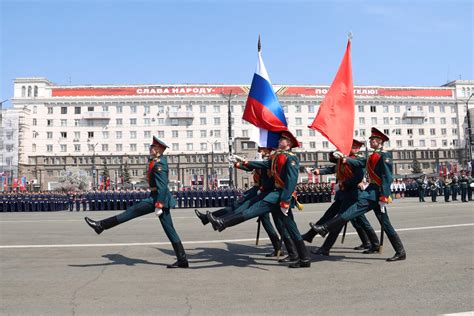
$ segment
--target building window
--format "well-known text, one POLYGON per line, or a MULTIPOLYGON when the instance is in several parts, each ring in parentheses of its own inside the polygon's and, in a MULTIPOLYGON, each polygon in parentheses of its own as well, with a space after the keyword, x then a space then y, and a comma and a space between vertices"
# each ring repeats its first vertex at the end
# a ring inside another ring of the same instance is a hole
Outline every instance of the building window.
POLYGON ((217 142, 219 143, 215 143, 214 148, 216 151, 220 151, 221 149, 221 143, 217 142))
POLYGON ((376 106, 372 105, 370 107, 370 112, 375 113, 376 111, 376 106))
POLYGON ((80 126, 80 120, 79 119, 75 119, 74 122, 74 126, 80 126))
POLYGON ((175 151, 179 151, 179 144, 177 143, 173 143, 172 146, 172 150, 175 151))
POLYGON ((130 144, 130 151, 133 152, 137 151, 137 145, 135 144, 130 144))
POLYGON ((442 145, 443 147, 447 147, 448 144, 446 139, 443 139, 442 141, 442 145))
POLYGON ((377 118, 376 117, 372 117, 371 120, 371 124, 373 125, 377 125, 378 123, 377 122, 377 118))
POLYGON ((31 86, 28 86, 28 97, 31 97, 32 93, 32 89, 31 86))
POLYGON ((383 123, 384 125, 388 125, 389 123, 389 118, 388 117, 384 117, 383 119, 383 123))
POLYGON ((361 125, 365 125, 365 118, 364 117, 360 117, 359 120, 359 124, 361 125))
POLYGON ((364 106, 362 105, 358 105, 358 112, 363 113, 364 111, 364 106))
POLYGON ((120 106, 116 106, 116 112, 119 113, 123 113, 123 107, 119 105, 120 106))
POLYGON ((179 124, 179 123, 178 119, 171 119, 171 126, 178 126, 179 124))
POLYGON ((162 139, 166 136, 165 135, 164 131, 158 131, 157 134, 158 134, 158 138, 162 139))
POLYGON ((442 117, 441 119, 440 117, 440 124, 441 124, 445 125, 446 123, 446 118, 442 117))
POLYGON ((221 122, 220 118, 216 117, 214 119, 214 125, 220 125, 221 123, 221 122))
POLYGON ((388 113, 389 111, 389 106, 388 105, 384 105, 383 108, 383 113, 388 113))
POLYGON ((53 145, 49 144, 51 145, 47 145, 47 152, 52 152, 53 150, 53 145))
POLYGON ((441 105, 440 107, 440 111, 441 113, 445 113, 445 105, 441 105))
POLYGON ((455 135, 459 134, 458 133, 458 129, 457 128, 453 128, 452 130, 452 134, 455 135))
POLYGON ((33 120, 33 126, 37 126, 37 120, 35 117, 33 120))
POLYGON ((247 130, 242 130, 242 137, 249 137, 248 133, 249 135, 249 131, 247 130))
POLYGON ((213 106, 214 112, 215 113, 220 113, 220 106, 219 105, 215 105, 213 106))
POLYGON ((396 140, 396 144, 398 148, 401 148, 402 146, 402 140, 396 140))
POLYGON ((122 126, 123 124, 123 119, 119 118, 121 119, 116 119, 116 126, 122 126))
POLYGON ((217 138, 221 137, 221 131, 219 130, 213 130, 213 136, 212 134, 210 135, 215 137, 217 138))
POLYGON ((61 107, 61 114, 67 114, 67 107, 61 107))
POLYGON ((88 112, 94 112, 94 106, 88 106, 88 112))
POLYGON ((48 114, 53 114, 53 107, 47 107, 48 114))
POLYGON ((187 138, 193 138, 193 131, 191 130, 189 130, 185 133, 187 134, 187 138))
POLYGON ((310 113, 314 113, 315 111, 315 106, 313 105, 308 105, 308 112, 310 113))
POLYGON ((200 143, 200 150, 202 151, 206 151, 207 149, 207 143, 200 143))
POLYGON ((26 87, 24 86, 22 86, 21 92, 21 96, 24 97, 26 96, 26 87))
POLYGON ((177 130, 172 130, 172 137, 174 138, 178 138, 179 136, 179 131, 177 130))
POLYGON ((60 147, 60 151, 63 152, 67 152, 67 145, 65 144, 61 144, 60 147))
POLYGON ((419 146, 421 147, 425 147, 425 140, 419 140, 419 146))
POLYGON ((150 126, 151 124, 151 119, 149 118, 144 118, 144 125, 146 126, 150 126))
POLYGON ((309 136, 316 136, 316 134, 315 130, 311 129, 309 131, 309 136))
POLYGON ((130 125, 137 125, 137 119, 136 118, 132 118, 131 120, 130 118, 130 125))
POLYGON ((437 141, 433 139, 431 141, 431 147, 437 147, 437 141))
POLYGON ((201 130, 200 133, 200 137, 202 138, 206 138, 207 136, 207 130, 201 130))
POLYGON ((80 145, 78 144, 74 144, 74 151, 76 152, 80 152, 80 145))
POLYGON ((453 124, 457 124, 457 118, 451 118, 452 125, 453 124))
POLYGON ((295 120, 295 124, 298 125, 302 125, 302 118, 296 118, 295 120))
POLYGON ((137 113, 137 107, 135 105, 131 105, 130 108, 130 112, 133 113, 137 113))
POLYGON ((137 137, 137 132, 135 131, 130 131, 130 138, 132 139, 136 139, 137 137))
POLYGON ((207 122, 206 118, 200 118, 200 125, 206 125, 207 123, 207 122))
POLYGON ((424 129, 419 129, 418 131, 419 135, 424 135, 424 129))
POLYGON ((407 129, 407 134, 409 135, 413 135, 413 129, 407 129))
POLYGON ((52 139, 53 137, 53 133, 51 132, 47 132, 47 139, 52 139))
POLYGON ((297 129, 296 132, 296 136, 301 137, 302 135, 302 130, 301 129, 297 129))
POLYGON ((122 152, 122 144, 116 144, 116 151, 118 152, 122 152))
POLYGON ((431 128, 430 131, 430 135, 432 136, 436 135, 436 130, 433 128, 431 128))
POLYGON ((408 140, 408 147, 413 147, 414 145, 414 141, 412 140, 408 140))
POLYGON ((102 144, 102 151, 104 152, 108 152, 108 144, 102 144))
POLYGON ((400 106, 399 105, 395 105, 394 108, 395 113, 400 113, 400 106))
POLYGON ((384 134, 386 135, 390 135, 390 130, 388 129, 384 129, 384 134))
POLYGON ((91 139, 89 138, 94 138, 94 132, 89 131, 88 134, 88 138, 91 139))
POLYGON ((296 113, 301 113, 301 108, 302 108, 300 104, 296 104, 298 105, 295 105, 296 113))
POLYGON ((75 114, 81 114, 81 107, 75 107, 75 114))
POLYGON ((116 139, 122 139, 122 131, 116 131, 116 139))
POLYGON ((316 142, 312 141, 310 143, 310 148, 312 149, 316 148, 316 142))
POLYGON ((328 148, 329 146, 329 145, 328 141, 323 141, 322 144, 323 149, 324 148, 328 148))
POLYGON ((192 143, 188 143, 187 142, 186 147, 188 151, 192 151, 193 149, 193 144, 192 143))
POLYGON ((76 131, 74 133, 74 140, 79 140, 80 138, 80 132, 76 131))
POLYGON ((359 130, 359 134, 361 137, 365 137, 366 136, 366 132, 365 129, 361 129, 359 130))
POLYGON ((60 132, 60 135, 62 139, 66 139, 67 137, 67 132, 60 132))
POLYGON ((108 139, 109 137, 109 132, 108 131, 104 131, 102 132, 103 138, 104 139, 108 139))
POLYGON ((447 133, 447 129, 446 128, 442 128, 441 131, 441 135, 446 135, 447 133))
POLYGON ((401 135, 401 129, 395 129, 395 135, 401 135))
POLYGON ((151 138, 151 131, 144 131, 144 138, 151 138))

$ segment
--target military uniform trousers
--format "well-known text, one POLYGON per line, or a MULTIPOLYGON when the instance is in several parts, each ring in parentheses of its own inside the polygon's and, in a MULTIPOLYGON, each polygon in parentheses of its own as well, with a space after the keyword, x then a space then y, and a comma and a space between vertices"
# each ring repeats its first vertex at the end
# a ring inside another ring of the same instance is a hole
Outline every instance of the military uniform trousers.
MULTIPOLYGON (((115 216, 119 224, 126 222, 137 217, 152 213, 154 212, 155 208, 152 196, 142 200, 138 203, 130 207, 125 211, 115 216)), ((180 242, 180 239, 173 225, 171 214, 169 208, 163 208, 163 213, 159 217, 160 222, 163 228, 165 233, 170 241, 174 243, 180 242)))

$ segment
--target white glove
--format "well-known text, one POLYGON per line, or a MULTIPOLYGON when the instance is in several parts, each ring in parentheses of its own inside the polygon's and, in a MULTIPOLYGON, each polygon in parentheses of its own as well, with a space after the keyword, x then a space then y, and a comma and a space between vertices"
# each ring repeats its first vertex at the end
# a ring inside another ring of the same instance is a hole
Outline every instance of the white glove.
POLYGON ((336 183, 334 187, 334 191, 336 192, 340 190, 340 188, 339 183, 336 183))
POLYGON ((312 174, 313 173, 313 169, 308 167, 305 167, 305 172, 307 173, 311 173, 312 174))
POLYGON ((288 216, 288 210, 290 209, 286 208, 280 207, 282 208, 280 208, 282 213, 286 216, 288 216))
POLYGON ((258 190, 257 193, 257 195, 260 195, 261 194, 261 190, 258 190))
POLYGON ((385 213, 386 211, 385 207, 387 203, 379 201, 379 206, 381 210, 382 213, 385 213))
POLYGON ((245 161, 245 159, 237 155, 233 155, 232 157, 236 160, 234 161, 241 162, 245 161))
POLYGON ((155 212, 156 216, 158 216, 159 217, 163 212, 161 208, 155 208, 155 212))
POLYGON ((236 158, 234 158, 236 157, 232 155, 228 157, 228 161, 232 163, 233 163, 237 162, 236 158))
POLYGON ((345 156, 342 152, 338 151, 334 151, 336 152, 333 152, 333 156, 338 159, 344 158, 345 156))

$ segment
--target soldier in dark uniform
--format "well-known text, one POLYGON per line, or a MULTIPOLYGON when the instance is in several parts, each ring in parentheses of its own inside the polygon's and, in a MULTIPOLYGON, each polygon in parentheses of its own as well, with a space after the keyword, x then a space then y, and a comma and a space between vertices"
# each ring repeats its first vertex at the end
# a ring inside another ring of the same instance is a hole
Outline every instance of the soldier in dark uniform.
POLYGON ((468 181, 468 201, 472 201, 473 200, 472 196, 473 194, 474 184, 474 180, 472 176, 471 172, 469 172, 467 173, 468 181))
POLYGON ((298 178, 299 168, 299 161, 296 155, 291 152, 291 148, 298 147, 299 144, 295 137, 288 131, 281 132, 279 143, 279 148, 272 157, 272 160, 262 161, 247 161, 242 164, 248 168, 256 168, 264 170, 269 170, 275 182, 275 190, 266 195, 263 199, 259 200, 241 212, 226 217, 216 218, 208 211, 208 217, 214 228, 222 231, 227 227, 234 226, 242 222, 269 212, 273 212, 275 218, 280 218, 274 222, 278 228, 280 220, 288 232, 296 247, 298 258, 291 258, 290 268, 310 267, 311 263, 311 259, 294 220, 291 208, 295 206, 296 202, 296 192, 295 190, 298 178))
POLYGON ((430 190, 430 193, 432 202, 437 202, 437 198, 438 186, 434 178, 431 178, 428 182, 428 186, 430 190))
POLYGON ((449 201, 451 190, 451 180, 447 177, 445 176, 442 183, 443 184, 443 188, 444 200, 446 202, 451 202, 449 201))
MULTIPOLYGON (((377 217, 381 219, 382 226, 395 251, 395 255, 386 261, 390 261, 406 260, 406 253, 402 243, 391 223, 385 205, 390 202, 390 185, 392 181, 392 162, 391 155, 383 150, 383 143, 390 139, 376 128, 372 128, 371 132, 370 143, 371 147, 375 151, 367 158, 366 167, 370 181, 369 186, 361 193, 356 207, 350 208, 340 215, 338 215, 325 224, 321 225, 312 225, 312 229, 317 233, 324 237, 329 231, 335 231, 348 221, 361 215, 371 210, 375 212, 377 217)), ((360 160, 349 158, 343 158, 345 162, 352 166, 356 166, 365 165, 360 160)))
POLYGON ((167 160, 163 153, 168 147, 165 143, 153 136, 153 142, 150 148, 150 154, 151 158, 148 168, 148 181, 150 188, 150 196, 139 203, 129 208, 125 211, 115 216, 99 221, 94 221, 87 217, 85 219, 87 224, 99 235, 103 230, 108 229, 128 221, 134 218, 154 212, 159 218, 162 226, 167 236, 171 242, 177 257, 177 262, 167 266, 169 268, 188 268, 188 261, 180 239, 173 225, 170 210, 176 205, 176 201, 171 194, 168 187, 169 182, 168 177, 169 170, 167 160))
MULTIPOLYGON (((332 154, 330 160, 337 165, 326 168, 318 168, 311 171, 317 176, 336 173, 336 179, 337 179, 335 200, 316 225, 321 225, 327 222, 335 216, 344 212, 347 210, 356 206, 359 198, 359 184, 364 180, 364 165, 365 159, 360 153, 360 149, 364 144, 354 139, 349 157, 361 161, 361 165, 353 166, 343 162, 340 155, 332 154)), ((365 250, 364 253, 369 254, 378 252, 379 248, 379 241, 377 235, 365 216, 366 215, 362 215, 350 221, 351 222, 362 242, 361 246, 356 247, 355 250, 365 250)), ((328 256, 330 250, 336 241, 343 226, 338 229, 330 233, 323 244, 317 251, 313 252, 315 254, 328 256)), ((311 243, 316 234, 315 230, 311 229, 302 236, 304 240, 311 243)))
POLYGON ((461 175, 459 181, 460 188, 461 192, 461 201, 464 202, 468 202, 467 197, 468 190, 469 184, 469 180, 465 173, 464 169, 462 172, 461 170, 461 175))
POLYGON ((424 198, 425 194, 426 185, 424 182, 423 176, 420 176, 417 180, 417 184, 418 192, 419 202, 425 202, 424 198))
POLYGON ((459 188, 459 180, 457 176, 458 175, 453 175, 452 178, 451 190, 452 192, 452 201, 457 201, 457 197, 459 188))

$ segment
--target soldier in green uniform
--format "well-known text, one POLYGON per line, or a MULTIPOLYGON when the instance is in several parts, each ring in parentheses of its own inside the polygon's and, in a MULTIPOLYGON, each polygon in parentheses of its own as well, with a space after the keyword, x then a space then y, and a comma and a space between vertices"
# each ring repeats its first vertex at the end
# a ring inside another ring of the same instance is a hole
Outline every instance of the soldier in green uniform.
POLYGON ((450 202, 449 199, 449 198, 451 194, 451 181, 446 175, 443 179, 443 187, 444 201, 446 202, 450 202))
POLYGON ((457 176, 453 174, 452 177, 451 191, 452 195, 452 201, 457 201, 457 196, 459 188, 459 180, 457 176))
POLYGON ((432 202, 437 202, 438 185, 437 184, 434 178, 430 178, 430 179, 428 182, 428 189, 429 187, 432 202))
MULTIPOLYGON (((364 175, 364 170, 363 165, 356 167, 343 163, 336 151, 330 158, 330 161, 337 164, 327 168, 316 168, 311 171, 316 175, 336 174, 337 179, 335 200, 323 216, 316 224, 319 225, 323 224, 331 219, 336 215, 343 212, 357 204, 359 195, 359 189, 358 185, 363 181, 364 175)), ((367 250, 363 253, 374 253, 378 251, 379 247, 379 241, 377 235, 365 216, 364 214, 350 221, 356 230, 362 242, 361 246, 355 248, 355 250, 367 250)), ((328 256, 330 250, 336 241, 342 227, 338 230, 330 233, 321 247, 313 253, 315 254, 328 256)), ((364 144, 354 139, 353 142, 351 152, 349 157, 365 161, 364 157, 360 154, 359 150, 364 144)), ((311 243, 316 234, 315 230, 311 229, 302 236, 304 240, 311 243)))
POLYGON ((208 216, 209 220, 217 230, 221 231, 228 227, 234 226, 249 219, 271 212, 274 218, 281 218, 275 222, 278 228, 279 222, 283 223, 296 247, 298 257, 287 257, 281 261, 290 263, 289 268, 311 267, 311 260, 309 254, 303 241, 293 217, 292 208, 297 203, 295 190, 298 178, 299 168, 299 161, 296 155, 291 152, 291 148, 298 147, 299 144, 295 137, 288 131, 281 132, 279 143, 279 147, 273 156, 271 160, 263 161, 246 161, 242 164, 248 168, 256 168, 270 171, 275 183, 275 189, 263 198, 254 203, 249 207, 241 212, 220 218, 216 218, 208 211, 208 216))
MULTIPOLYGON (((262 198, 274 189, 274 181, 269 177, 268 170, 256 169, 258 168, 253 169, 246 167, 240 162, 235 162, 234 167, 248 172, 252 172, 253 176, 254 184, 249 190, 245 191, 242 198, 235 201, 232 205, 218 210, 211 213, 213 217, 221 217, 228 216, 232 214, 239 213, 239 208, 244 204, 244 209, 249 207, 251 202, 253 203, 262 198)), ((274 248, 273 252, 265 256, 270 257, 276 257, 283 254, 281 250, 282 242, 279 237, 272 224, 268 212, 259 216, 258 220, 265 229, 274 248)), ((290 253, 297 254, 286 230, 284 230, 279 233, 282 234, 285 245, 290 253)), ((261 155, 263 160, 268 160, 272 152, 273 148, 263 147, 259 147, 258 151, 261 155)), ((195 209, 195 213, 204 226, 209 223, 207 215, 202 213, 195 209)), ((274 218, 274 222, 280 219, 278 218, 274 218)), ((283 227, 282 225, 278 225, 277 228, 283 227)))
MULTIPOLYGON (((337 230, 348 221, 361 215, 371 210, 373 210, 382 223, 382 227, 396 252, 394 256, 386 260, 390 261, 406 260, 406 253, 402 243, 391 223, 385 205, 391 201, 390 194, 391 194, 390 185, 392 181, 392 162, 391 155, 383 150, 383 142, 390 140, 387 136, 377 129, 373 127, 371 131, 370 146, 374 151, 366 160, 366 168, 370 181, 369 186, 359 195, 359 199, 356 207, 352 207, 340 215, 337 215, 331 220, 325 224, 319 225, 310 224, 317 234, 324 236, 329 232, 337 230)), ((344 158, 343 161, 354 167, 363 166, 364 162, 358 159, 348 158, 344 158)))
POLYGON ((468 172, 467 174, 469 186, 468 184, 468 193, 467 191, 468 197, 468 201, 472 201, 473 200, 472 195, 474 187, 474 180, 472 176, 471 172, 468 172))
POLYGON ((426 185, 424 182, 423 176, 421 176, 416 180, 418 192, 419 202, 425 202, 424 198, 425 194, 426 185))
POLYGON ((115 216, 110 217, 100 221, 95 221, 85 216, 86 223, 99 235, 102 231, 113 227, 128 221, 137 217, 149 214, 155 211, 167 236, 171 242, 177 257, 177 261, 166 268, 188 268, 188 261, 180 239, 173 225, 170 210, 176 205, 176 201, 171 194, 168 188, 168 174, 169 172, 167 160, 163 153, 168 147, 164 142, 153 136, 153 141, 150 147, 150 160, 148 168, 148 180, 150 188, 150 196, 142 200, 137 204, 130 207, 125 211, 115 216))
POLYGON ((467 197, 468 190, 469 184, 469 180, 464 170, 462 171, 461 172, 461 176, 459 180, 460 187, 461 191, 461 201, 464 202, 468 202, 467 197))

